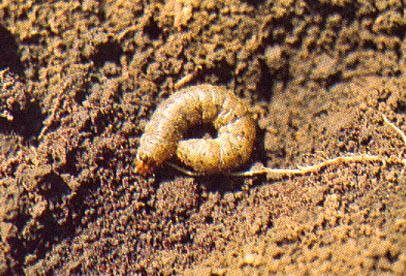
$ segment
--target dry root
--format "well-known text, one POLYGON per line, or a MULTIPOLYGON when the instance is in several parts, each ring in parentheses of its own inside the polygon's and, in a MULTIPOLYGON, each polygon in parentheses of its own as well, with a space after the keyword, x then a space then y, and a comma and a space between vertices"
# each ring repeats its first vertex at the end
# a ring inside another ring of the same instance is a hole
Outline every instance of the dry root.
MULTIPOLYGON (((225 173, 228 175, 238 177, 250 177, 258 175, 267 174, 267 177, 273 179, 282 177, 304 175, 312 173, 317 173, 324 168, 341 164, 356 163, 381 163, 382 165, 391 164, 398 164, 406 167, 406 159, 395 157, 384 157, 375 155, 363 154, 355 155, 341 156, 326 160, 317 164, 307 166, 299 167, 295 169, 267 168, 269 167, 255 168, 251 168, 250 170, 241 172, 235 172, 225 173)), ((384 122, 401 137, 406 147, 406 134, 399 128, 387 119, 385 115, 382 115, 384 122)), ((180 167, 173 163, 167 162, 168 165, 186 175, 195 177, 204 175, 204 174, 191 171, 184 168, 180 167)))
POLYGON ((341 156, 334 158, 326 160, 318 164, 301 167, 297 169, 284 169, 270 168, 264 167, 259 169, 242 172, 230 173, 230 175, 235 176, 249 177, 262 174, 267 174, 267 178, 276 178, 285 176, 289 176, 304 175, 311 173, 316 173, 326 167, 335 165, 351 163, 359 163, 378 162, 384 165, 389 164, 400 164, 406 166, 406 160, 395 157, 385 158, 380 156, 370 155, 364 154, 366 155, 359 155, 341 156))

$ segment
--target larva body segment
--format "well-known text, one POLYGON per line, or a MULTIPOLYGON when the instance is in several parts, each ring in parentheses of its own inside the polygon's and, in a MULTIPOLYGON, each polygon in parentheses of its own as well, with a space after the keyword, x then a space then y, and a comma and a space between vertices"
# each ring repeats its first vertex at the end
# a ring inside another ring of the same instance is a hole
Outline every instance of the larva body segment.
POLYGON ((236 121, 222 127, 218 131, 218 137, 214 139, 195 139, 181 140, 178 145, 177 152, 177 157, 184 163, 198 172, 202 172, 207 174, 211 174, 228 171, 241 165, 247 162, 252 152, 253 143, 255 139, 255 126, 253 120, 246 116, 237 119, 236 121))
POLYGON ((144 174, 149 172, 177 154, 178 159, 198 172, 209 174, 219 173, 233 169, 247 162, 252 152, 256 131, 254 122, 250 116, 247 106, 237 97, 232 93, 221 87, 210 85, 197 85, 180 90, 171 96, 159 106, 149 121, 141 138, 137 154, 137 172, 144 174), (218 132, 217 138, 186 139, 182 140, 185 133, 190 127, 210 122, 218 132))

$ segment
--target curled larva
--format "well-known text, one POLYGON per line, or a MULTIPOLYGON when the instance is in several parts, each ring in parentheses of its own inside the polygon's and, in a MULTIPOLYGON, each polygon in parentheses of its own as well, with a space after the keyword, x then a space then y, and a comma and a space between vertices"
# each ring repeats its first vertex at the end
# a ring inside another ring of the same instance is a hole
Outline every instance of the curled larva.
POLYGON ((161 165, 176 154, 179 160, 197 172, 207 174, 214 174, 229 171, 247 162, 251 155, 256 134, 255 124, 249 113, 246 105, 234 94, 222 87, 210 85, 198 85, 185 88, 173 94, 159 106, 147 124, 144 133, 141 137, 136 159, 136 171, 141 174, 149 173, 155 168, 161 165), (218 132, 217 138, 182 139, 189 128, 210 122, 218 132))

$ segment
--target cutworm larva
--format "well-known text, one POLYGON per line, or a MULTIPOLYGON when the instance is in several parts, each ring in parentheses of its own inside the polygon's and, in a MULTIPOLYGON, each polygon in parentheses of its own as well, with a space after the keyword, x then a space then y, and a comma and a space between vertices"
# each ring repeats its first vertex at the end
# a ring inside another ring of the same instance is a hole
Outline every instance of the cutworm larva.
POLYGON ((210 85, 198 85, 185 88, 173 94, 158 107, 147 124, 144 133, 141 137, 136 159, 136 171, 141 174, 146 174, 176 155, 179 160, 197 172, 207 174, 227 172, 247 162, 251 155, 256 134, 255 124, 249 113, 248 108, 241 100, 231 92, 222 87, 210 85), (211 123, 218 133, 217 138, 184 139, 185 134, 190 127, 211 123))

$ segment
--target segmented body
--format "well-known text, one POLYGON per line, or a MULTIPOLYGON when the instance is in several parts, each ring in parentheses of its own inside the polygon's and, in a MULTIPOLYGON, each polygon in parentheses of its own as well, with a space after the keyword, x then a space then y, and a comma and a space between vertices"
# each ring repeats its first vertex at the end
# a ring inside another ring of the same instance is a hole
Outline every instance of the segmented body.
POLYGON ((256 134, 255 124, 249 113, 246 105, 232 93, 222 87, 210 85, 198 85, 182 89, 172 95, 158 107, 147 124, 144 133, 141 138, 137 154, 137 161, 136 171, 142 174, 146 174, 162 164, 176 154, 179 160, 197 172, 208 174, 220 173, 231 170, 247 162, 251 155, 256 134), (182 139, 189 128, 210 122, 218 132, 217 138, 182 139))

